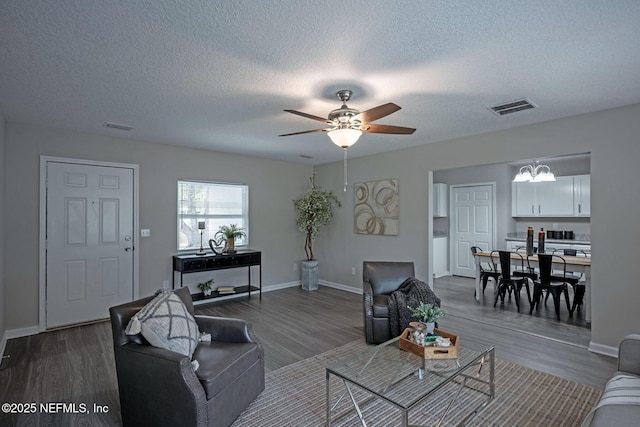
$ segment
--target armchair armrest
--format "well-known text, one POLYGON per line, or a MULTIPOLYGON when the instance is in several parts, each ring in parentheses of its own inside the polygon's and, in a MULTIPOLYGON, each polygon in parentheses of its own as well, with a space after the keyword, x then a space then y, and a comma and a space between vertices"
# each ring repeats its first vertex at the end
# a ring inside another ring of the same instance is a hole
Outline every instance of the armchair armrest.
POLYGON ((206 332, 211 334, 211 341, 245 343, 258 343, 257 339, 249 322, 241 319, 217 317, 212 316, 196 315, 195 319, 201 332, 206 332))
POLYGON ((640 375, 640 334, 632 334, 624 337, 619 345, 618 364, 618 370, 636 375, 640 375))
POLYGON ((373 326, 373 291, 370 282, 366 281, 363 281, 363 318, 365 334, 365 338, 367 343, 374 343, 373 326))
POLYGON ((201 426, 207 424, 206 403, 205 391, 193 371, 190 358, 175 352, 147 345, 130 343, 114 347, 119 390, 122 410, 123 425, 188 425, 201 426), (141 407, 153 409, 149 411, 137 411, 141 407), (149 419, 149 413, 153 414, 153 419, 149 419))
POLYGON ((366 281, 363 281, 363 300, 365 312, 365 316, 373 317, 373 291, 370 283, 366 281))

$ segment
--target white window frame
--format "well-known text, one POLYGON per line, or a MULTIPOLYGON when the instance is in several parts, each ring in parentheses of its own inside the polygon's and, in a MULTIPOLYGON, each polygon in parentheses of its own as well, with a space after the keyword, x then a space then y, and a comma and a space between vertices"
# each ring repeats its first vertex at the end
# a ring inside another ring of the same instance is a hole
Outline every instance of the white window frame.
MULTIPOLYGON (((236 239, 236 247, 244 247, 248 246, 249 240, 249 210, 248 195, 249 189, 247 184, 237 183, 217 182, 183 179, 179 179, 177 183, 177 250, 180 252, 191 252, 200 250, 200 241, 198 236, 197 246, 190 246, 185 248, 181 248, 181 237, 184 241, 185 237, 181 227, 183 219, 188 218, 196 221, 203 220, 209 225, 210 221, 222 222, 226 225, 236 224, 243 227, 246 237, 236 239), (223 188, 224 187, 238 187, 242 189, 242 211, 241 215, 227 214, 185 213, 181 212, 182 205, 181 200, 181 184, 189 184, 223 188)), ((215 236, 220 227, 214 226, 205 228, 202 239, 202 243, 205 250, 209 248, 208 241, 215 236)))

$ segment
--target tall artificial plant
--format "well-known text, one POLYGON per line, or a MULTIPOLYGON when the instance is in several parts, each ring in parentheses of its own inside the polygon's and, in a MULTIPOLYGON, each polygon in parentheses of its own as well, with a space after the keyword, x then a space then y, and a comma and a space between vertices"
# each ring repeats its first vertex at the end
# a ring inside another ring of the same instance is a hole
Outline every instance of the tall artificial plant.
POLYGON ((294 205, 296 210, 296 222, 300 230, 306 233, 304 249, 308 260, 314 259, 312 244, 318 234, 321 227, 329 224, 333 217, 333 206, 340 207, 341 203, 331 191, 324 190, 315 183, 315 172, 310 179, 311 183, 311 188, 304 197, 294 201, 294 205))

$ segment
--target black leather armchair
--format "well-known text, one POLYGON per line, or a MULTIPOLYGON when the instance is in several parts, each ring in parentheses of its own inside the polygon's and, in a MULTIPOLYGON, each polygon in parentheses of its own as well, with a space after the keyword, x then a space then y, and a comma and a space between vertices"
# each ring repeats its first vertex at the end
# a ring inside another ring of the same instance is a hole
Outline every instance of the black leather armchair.
MULTIPOLYGON (((200 342, 193 356, 199 363, 199 368, 194 372, 189 357, 165 349, 153 347, 140 335, 128 336, 124 332, 132 316, 151 300, 153 296, 110 308, 110 313, 114 344, 114 349, 123 426, 230 426, 240 413, 265 389, 263 347, 256 341, 249 323, 239 319, 194 315, 199 331, 211 333, 211 342, 200 342)), ((175 291, 193 316, 194 311, 189 290, 185 286, 175 291)))
POLYGON ((363 293, 364 315, 364 325, 366 342, 370 344, 379 344, 392 338, 389 321, 388 296, 394 291, 409 277, 415 277, 414 262, 396 262, 364 261, 363 266, 363 293))

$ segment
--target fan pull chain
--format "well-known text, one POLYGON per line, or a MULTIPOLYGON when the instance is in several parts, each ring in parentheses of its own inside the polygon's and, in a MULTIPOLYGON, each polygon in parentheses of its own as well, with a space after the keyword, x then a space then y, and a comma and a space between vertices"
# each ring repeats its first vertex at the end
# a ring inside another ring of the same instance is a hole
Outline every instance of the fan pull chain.
POLYGON ((345 146, 343 149, 344 155, 343 162, 344 182, 344 192, 348 191, 347 190, 347 149, 345 146))

